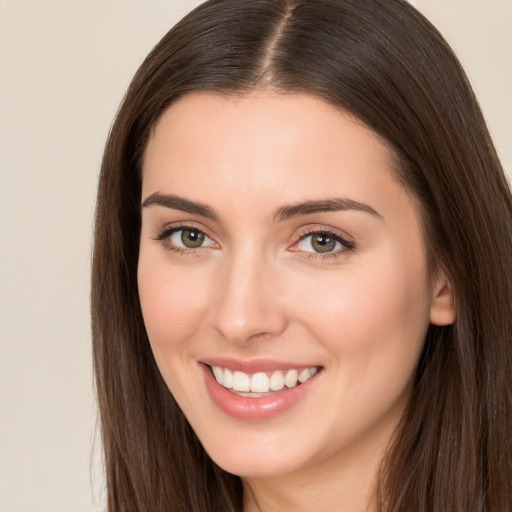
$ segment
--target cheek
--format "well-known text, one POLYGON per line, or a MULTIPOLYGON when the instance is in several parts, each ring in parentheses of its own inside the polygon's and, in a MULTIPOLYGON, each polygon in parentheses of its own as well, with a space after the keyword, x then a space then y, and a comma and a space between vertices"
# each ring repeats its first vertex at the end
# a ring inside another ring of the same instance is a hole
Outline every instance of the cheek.
POLYGON ((190 338, 207 318, 207 309, 211 299, 209 282, 208 277, 197 272, 189 272, 185 269, 170 265, 159 261, 141 256, 138 271, 138 283, 141 306, 146 328, 157 362, 159 354, 177 349, 190 338))
POLYGON ((347 273, 344 278, 319 281, 309 294, 305 294, 306 300, 297 303, 308 330, 327 350, 329 357, 327 363, 333 377, 331 385, 332 393, 326 399, 324 406, 335 411, 336 420, 328 426, 329 434, 334 439, 351 439, 383 418, 384 423, 402 408, 410 390, 428 326, 429 310, 427 272, 421 265, 408 265, 404 263, 386 266, 381 261, 379 266, 373 266, 379 270, 365 273, 347 273))
POLYGON ((363 272, 353 272, 349 269, 337 276, 316 281, 315 286, 311 287, 311 282, 304 284, 304 291, 309 284, 308 293, 297 293, 303 299, 297 302, 300 317, 308 319, 306 324, 310 332, 316 333, 333 355, 341 360, 352 357, 359 358, 362 364, 376 364, 392 366, 399 366, 406 360, 416 359, 421 349, 429 318, 429 290, 427 272, 422 259, 412 262, 390 259, 389 265, 384 261, 372 262, 365 267, 370 270, 363 272))

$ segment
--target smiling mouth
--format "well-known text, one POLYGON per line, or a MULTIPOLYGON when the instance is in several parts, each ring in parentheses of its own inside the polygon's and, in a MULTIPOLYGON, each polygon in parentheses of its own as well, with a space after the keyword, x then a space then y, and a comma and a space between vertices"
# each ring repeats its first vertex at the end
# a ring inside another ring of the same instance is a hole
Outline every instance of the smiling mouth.
POLYGON ((240 371, 233 371, 227 368, 209 365, 210 369, 218 384, 237 395, 245 397, 257 398, 272 395, 273 393, 290 389, 297 387, 306 382, 321 370, 321 367, 315 366, 307 368, 298 369, 278 370, 270 372, 259 372, 250 374, 240 371))

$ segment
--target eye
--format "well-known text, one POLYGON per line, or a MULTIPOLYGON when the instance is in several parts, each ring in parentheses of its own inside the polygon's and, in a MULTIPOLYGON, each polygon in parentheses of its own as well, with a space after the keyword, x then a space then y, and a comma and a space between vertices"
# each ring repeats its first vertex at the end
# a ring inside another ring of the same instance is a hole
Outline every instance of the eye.
POLYGON ((202 246, 206 243, 208 246, 208 241, 213 242, 205 234, 197 229, 185 228, 187 229, 183 229, 175 230, 170 236, 170 240, 172 244, 176 246, 190 249, 194 249, 198 248, 202 246))
POLYGON ((316 231, 302 236, 296 246, 296 250, 313 253, 321 255, 336 254, 336 253, 354 249, 354 244, 337 234, 326 231, 316 231))
POLYGON ((156 239, 162 242, 167 249, 177 251, 184 251, 198 249, 205 247, 212 247, 216 245, 215 242, 202 231, 194 227, 181 226, 167 229, 159 235, 156 239))

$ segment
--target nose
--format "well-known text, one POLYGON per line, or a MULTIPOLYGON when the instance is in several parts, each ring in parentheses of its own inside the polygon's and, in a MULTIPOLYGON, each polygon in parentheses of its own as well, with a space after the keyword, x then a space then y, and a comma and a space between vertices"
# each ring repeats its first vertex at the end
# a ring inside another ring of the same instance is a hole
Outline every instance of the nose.
POLYGON ((228 342, 241 346, 252 340, 275 337, 285 330, 287 323, 287 316, 281 300, 279 272, 272 264, 256 253, 251 251, 245 251, 226 260, 218 276, 218 292, 211 311, 210 325, 224 337, 228 342))

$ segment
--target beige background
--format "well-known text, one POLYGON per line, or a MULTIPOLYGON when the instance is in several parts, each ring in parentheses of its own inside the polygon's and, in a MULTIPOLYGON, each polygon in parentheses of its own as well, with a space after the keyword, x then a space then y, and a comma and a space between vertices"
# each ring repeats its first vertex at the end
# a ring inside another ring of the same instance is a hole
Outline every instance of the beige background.
MULTIPOLYGON (((146 53, 177 19, 199 2, 188 0, 153 0, 149 2, 127 0, 0 0, 0 412, 0 512, 89 512, 102 510, 102 483, 97 444, 93 451, 95 417, 91 374, 88 299, 90 244, 96 182, 103 145, 112 119, 129 80, 146 53)), ((512 173, 511 127, 512 111, 512 0, 417 0, 413 3, 429 16, 451 42, 466 67, 480 99, 506 168, 512 173)))

